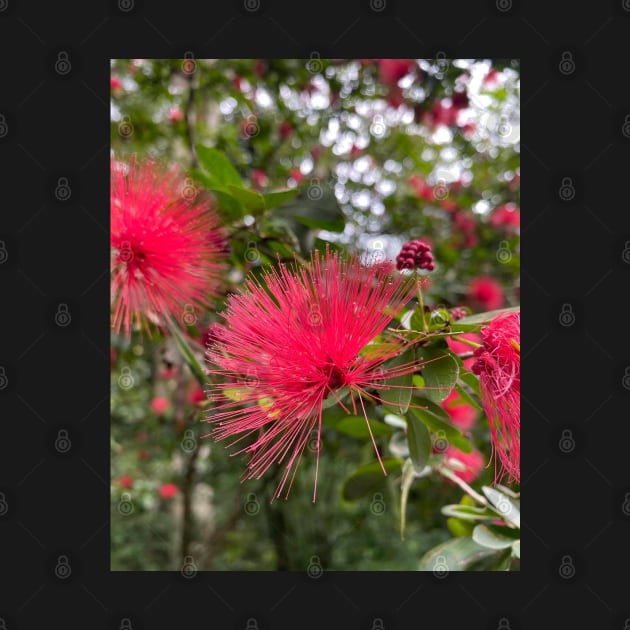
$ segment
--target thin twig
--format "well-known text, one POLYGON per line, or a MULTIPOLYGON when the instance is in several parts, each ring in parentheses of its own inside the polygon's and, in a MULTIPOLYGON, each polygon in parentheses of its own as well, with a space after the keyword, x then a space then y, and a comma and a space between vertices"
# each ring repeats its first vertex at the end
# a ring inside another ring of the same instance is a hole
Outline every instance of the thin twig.
POLYGON ((436 470, 445 477, 457 484, 461 488, 470 496, 482 505, 487 506, 488 502, 483 496, 478 493, 463 480, 452 471, 450 469, 440 466, 436 470))

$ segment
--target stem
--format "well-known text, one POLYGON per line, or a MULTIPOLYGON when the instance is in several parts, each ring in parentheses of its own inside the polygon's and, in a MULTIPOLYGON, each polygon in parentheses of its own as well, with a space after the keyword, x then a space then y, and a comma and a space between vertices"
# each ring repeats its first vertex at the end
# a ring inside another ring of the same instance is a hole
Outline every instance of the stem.
POLYGON ((195 89, 193 85, 194 76, 190 74, 188 78, 189 87, 188 99, 186 103, 184 116, 186 121, 186 130, 191 158, 191 168, 198 168, 198 163, 195 146, 195 141, 193 125, 191 122, 191 118, 193 113, 194 100, 195 96, 195 89))
POLYGON ((181 553, 182 563, 189 554, 189 550, 191 541, 192 519, 192 510, 191 503, 194 478, 196 470, 195 464, 198 456, 199 448, 195 447, 188 460, 185 474, 182 486, 183 502, 182 528, 181 553))
POLYGON ((422 294, 421 283, 420 281, 417 282, 418 294, 418 307, 420 312, 422 324, 422 332, 428 332, 428 327, 426 322, 424 310, 424 306, 422 294))
POLYGON ((464 481, 452 471, 449 469, 441 466, 437 468, 438 472, 455 483, 461 488, 470 496, 475 500, 484 506, 488 506, 488 502, 483 496, 478 493, 464 481))
POLYGON ((461 337, 457 336, 453 336, 452 339, 476 349, 482 347, 482 344, 480 344, 471 340, 461 337))

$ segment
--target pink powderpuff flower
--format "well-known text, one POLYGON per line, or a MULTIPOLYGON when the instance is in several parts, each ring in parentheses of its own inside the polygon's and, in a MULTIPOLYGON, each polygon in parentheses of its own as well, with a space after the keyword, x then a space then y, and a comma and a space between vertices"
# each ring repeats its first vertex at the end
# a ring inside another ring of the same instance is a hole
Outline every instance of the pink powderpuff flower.
POLYGON ((163 397, 154 397, 151 402, 151 407, 154 412, 159 415, 163 414, 170 406, 170 402, 167 398, 163 397))
POLYGON ((501 472, 495 472, 495 482, 506 472, 512 481, 520 482, 520 312, 507 312, 498 316, 481 329, 482 347, 475 350, 476 362, 471 370, 479 376, 481 399, 489 421, 493 448, 493 457, 498 456, 502 468, 501 472))
POLYGON ((170 122, 175 123, 180 121, 184 119, 184 114, 180 107, 174 106, 169 109, 167 117, 170 122))
POLYGON ((134 157, 127 165, 111 160, 111 283, 112 325, 117 333, 122 327, 129 338, 134 324, 150 333, 150 325, 163 326, 168 318, 180 320, 183 313, 199 308, 206 308, 217 291, 224 267, 223 237, 218 226, 219 219, 209 202, 199 201, 196 196, 187 193, 193 188, 180 170, 164 168, 151 161, 138 163, 134 157))
POLYGON ((470 282, 468 289, 468 295, 475 307, 488 311, 498 309, 502 307, 504 303, 504 294, 501 286, 493 277, 477 277, 470 282))
POLYGON ((466 453, 450 445, 444 453, 446 459, 456 460, 465 467, 463 469, 453 466, 453 473, 468 484, 474 481, 480 474, 484 467, 484 457, 480 451, 473 449, 470 453, 466 453))
POLYGON ((477 415, 477 410, 471 405, 463 401, 457 392, 454 388, 449 395, 441 403, 442 408, 449 414, 451 423, 463 431, 469 430, 475 423, 477 415))
MULTIPOLYGON (((363 266, 357 256, 347 261, 328 251, 323 256, 315 251, 308 266, 284 266, 264 273, 262 281, 248 276, 244 289, 228 298, 224 317, 226 323, 220 339, 208 349, 209 374, 223 378, 223 382, 213 385, 216 404, 208 419, 214 425, 211 435, 217 439, 235 438, 229 446, 254 437, 237 452, 252 455, 243 477, 248 479, 261 477, 274 463, 287 464, 274 497, 280 496, 287 480, 291 475, 287 498, 305 447, 311 438, 320 445, 323 407, 338 403, 347 414, 367 416, 364 399, 381 400, 373 389, 400 387, 386 383, 389 379, 416 371, 421 366, 414 360, 393 367, 383 365, 413 343, 385 331, 392 319, 414 296, 416 282, 412 275, 388 273, 391 268, 378 265, 363 266), (369 345, 379 335, 383 335, 383 344, 369 345)), ((317 489, 318 457, 315 475, 314 502, 317 489)), ((372 440, 379 462, 380 456, 373 436, 372 440)))
POLYGON ((504 228, 507 233, 514 233, 520 226, 520 210, 515 204, 509 203, 496 208, 491 215, 488 221, 491 226, 504 228))
POLYGON ((168 483, 162 485, 159 489, 159 493, 161 497, 167 499, 171 499, 175 497, 178 493, 179 489, 177 485, 173 483, 168 483))
POLYGON ((412 59, 378 59, 379 71, 379 79, 382 84, 391 86, 392 85, 396 85, 398 81, 412 70, 414 63, 412 59))

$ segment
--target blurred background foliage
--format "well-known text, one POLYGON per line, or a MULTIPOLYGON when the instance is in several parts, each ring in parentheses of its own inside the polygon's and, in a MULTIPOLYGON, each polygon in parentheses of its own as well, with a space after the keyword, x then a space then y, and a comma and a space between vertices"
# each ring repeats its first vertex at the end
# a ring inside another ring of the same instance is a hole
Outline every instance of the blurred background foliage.
MULTIPOLYGON (((393 260, 406 241, 418 237, 432 244, 436 267, 423 291, 428 308, 466 306, 472 313, 518 305, 520 268, 519 67, 517 60, 409 59, 309 60, 187 60, 118 59, 111 62, 111 142, 113 156, 123 161, 133 154, 179 164, 188 173, 194 193, 210 197, 225 221, 231 267, 224 295, 242 284, 243 277, 281 259, 308 258, 311 249, 329 247, 393 260), (225 160, 235 169, 234 187, 227 191, 216 183, 225 160), (294 195, 272 196, 278 190, 294 190, 294 195)), ((112 336, 111 465, 112 483, 111 570, 177 570, 191 564, 200 570, 303 570, 316 565, 328 570, 417 570, 421 555, 453 535, 440 508, 460 500, 463 492, 453 483, 432 475, 416 480, 409 493, 404 541, 400 535, 400 472, 396 470, 348 499, 346 481, 359 467, 376 461, 372 444, 363 434, 328 423, 324 428, 316 504, 311 503, 315 461, 313 449, 303 459, 289 499, 270 502, 277 480, 271 472, 259 481, 239 482, 246 462, 206 437, 210 426, 202 421, 210 404, 169 339, 112 336)), ((204 335, 222 307, 222 301, 213 312, 199 313, 186 325, 189 341, 203 361, 204 335)), ((487 462, 490 458, 489 430, 481 412, 471 407, 477 419, 465 433, 487 462)), ((383 453, 389 454, 391 432, 386 424, 377 440, 383 453)), ((492 483, 492 466, 480 469, 474 485, 492 483)), ((465 402, 456 398, 442 404, 449 414, 465 402)))

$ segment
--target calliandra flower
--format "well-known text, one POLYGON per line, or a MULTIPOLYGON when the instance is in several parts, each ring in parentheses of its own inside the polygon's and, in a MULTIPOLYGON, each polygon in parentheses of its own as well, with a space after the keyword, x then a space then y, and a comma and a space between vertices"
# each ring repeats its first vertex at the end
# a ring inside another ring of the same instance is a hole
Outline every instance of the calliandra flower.
POLYGON ((161 485, 159 489, 159 493, 161 497, 167 499, 171 499, 175 497, 179 492, 179 488, 176 484, 172 483, 168 483, 161 485))
POLYGON ((477 415, 476 409, 471 405, 462 400, 455 388, 454 388, 449 395, 440 403, 442 407, 449 415, 451 423, 463 431, 468 430, 474 425, 477 415))
MULTIPOLYGON (((252 454, 243 478, 260 478, 274 463, 286 465, 274 498, 279 497, 289 477, 288 497, 304 448, 311 439, 320 446, 323 407, 338 403, 347 414, 367 416, 365 400, 381 401, 374 389, 402 387, 388 383, 389 379, 413 372, 420 367, 414 359, 392 367, 384 364, 413 344, 385 330, 392 319, 414 295, 416 284, 413 275, 392 273, 381 265, 363 266, 357 256, 346 261, 328 250, 325 254, 313 253, 310 265, 280 266, 263 274, 262 280, 249 276, 242 291, 229 296, 223 316, 226 322, 221 335, 208 350, 209 374, 224 380, 213 386, 215 406, 208 419, 214 425, 211 435, 217 439, 235 438, 229 446, 253 438, 237 452, 252 454), (370 344, 379 335, 384 336, 379 344, 370 344)), ((316 496, 319 455, 318 447, 313 502, 316 496)), ((381 459, 373 436, 372 441, 380 463, 381 459)))
POLYGON ((446 450, 444 454, 447 460, 457 460, 459 465, 452 467, 454 474, 467 483, 470 483, 476 479, 484 468, 484 459, 482 453, 474 448, 470 453, 466 453, 450 445, 446 450))
POLYGON ((482 276, 473 279, 468 286, 468 296, 475 305, 485 310, 493 310, 501 308, 504 303, 504 295, 502 287, 494 278, 482 276))
POLYGON ((152 161, 139 162, 134 158, 127 165, 111 160, 111 281, 112 325, 117 333, 122 327, 129 338, 134 323, 149 331, 149 323, 163 325, 166 318, 181 319, 184 312, 194 314, 196 308, 204 308, 208 306, 217 289, 223 268, 222 236, 218 227, 219 220, 210 203, 197 200, 194 187, 179 170, 165 168, 152 161))
POLYGON ((509 474, 510 481, 514 480, 520 483, 520 312, 506 312, 496 317, 486 326, 481 329, 482 346, 475 350, 476 361, 472 368, 473 373, 479 375, 481 399, 489 421, 493 448, 493 457, 498 456, 502 469, 501 473, 495 472, 495 482, 505 473, 509 474))

